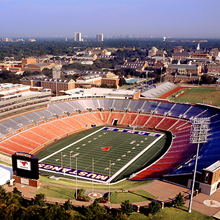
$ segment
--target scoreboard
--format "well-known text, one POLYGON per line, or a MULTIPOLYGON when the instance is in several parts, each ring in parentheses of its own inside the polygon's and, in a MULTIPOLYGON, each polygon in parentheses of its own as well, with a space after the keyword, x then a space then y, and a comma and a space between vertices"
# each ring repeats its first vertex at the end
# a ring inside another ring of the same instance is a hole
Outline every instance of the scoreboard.
POLYGON ((38 180, 39 178, 39 177, 38 158, 36 158, 31 154, 20 152, 16 152, 16 153, 12 155, 12 159, 13 175, 20 177, 38 180))

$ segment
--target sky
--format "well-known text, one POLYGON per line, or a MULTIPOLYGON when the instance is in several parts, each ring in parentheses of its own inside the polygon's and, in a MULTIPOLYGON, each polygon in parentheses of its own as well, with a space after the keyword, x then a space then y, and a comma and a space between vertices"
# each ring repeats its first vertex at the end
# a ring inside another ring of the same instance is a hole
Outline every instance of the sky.
POLYGON ((96 33, 103 33, 104 37, 115 36, 126 36, 130 34, 147 37, 161 37, 194 38, 220 38, 220 0, 0 0, 0 37, 56 37, 74 37, 74 32, 81 32, 83 36, 95 37, 96 33))

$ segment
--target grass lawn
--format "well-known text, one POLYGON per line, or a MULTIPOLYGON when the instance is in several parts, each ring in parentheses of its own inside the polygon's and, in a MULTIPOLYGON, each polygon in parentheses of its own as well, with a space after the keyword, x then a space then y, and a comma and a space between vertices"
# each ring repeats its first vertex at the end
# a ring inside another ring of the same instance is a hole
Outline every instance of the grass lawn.
POLYGON ((137 202, 141 202, 152 199, 154 199, 158 198, 149 193, 144 190, 140 189, 140 190, 131 191, 127 192, 120 192, 118 193, 114 192, 112 196, 111 203, 119 204, 126 200, 128 200, 132 203, 137 202))
MULTIPOLYGON (((141 186, 146 185, 153 182, 155 180, 139 181, 133 181, 125 180, 115 184, 111 185, 111 190, 122 190, 136 188, 141 186)), ((50 183, 57 184, 55 185, 68 186, 75 187, 75 181, 67 180, 63 179, 55 180, 44 176, 40 176, 40 180, 41 182, 50 183)), ((77 184, 78 188, 92 189, 92 182, 83 182, 77 181, 77 184)), ((109 188, 109 186, 108 185, 100 184, 94 184, 94 189, 101 190, 108 190, 109 188)))
POLYGON ((131 88, 135 86, 136 85, 138 85, 134 83, 132 84, 126 84, 122 86, 119 87, 119 89, 123 89, 128 90, 126 89, 131 88))
POLYGON ((175 102, 179 102, 183 103, 187 102, 192 103, 200 103, 216 105, 220 106, 220 90, 216 90, 216 88, 191 88, 191 89, 187 91, 184 95, 179 96, 178 98, 173 101, 175 102))
POLYGON ((64 187, 60 187, 49 185, 45 185, 43 186, 35 192, 35 194, 39 194, 41 193, 45 194, 46 197, 50 197, 64 199, 71 199, 71 200, 75 199, 75 191, 76 193, 75 189, 68 188, 64 187))
MULTIPOLYGON (((168 99, 168 100, 172 101, 176 99, 176 97, 174 96, 179 95, 182 93, 185 93, 190 89, 188 88, 185 89, 181 89, 178 91, 174 93, 166 99, 168 99)), ((177 98, 178 98, 178 97, 177 96, 177 98)))
POLYGON ((179 209, 171 207, 170 208, 166 207, 154 216, 147 216, 141 213, 135 213, 134 211, 130 217, 131 220, 145 220, 152 219, 157 220, 161 219, 172 220, 178 219, 179 220, 213 220, 215 219, 211 217, 203 214, 194 210, 193 209, 191 213, 188 213, 188 208, 186 207, 179 209))

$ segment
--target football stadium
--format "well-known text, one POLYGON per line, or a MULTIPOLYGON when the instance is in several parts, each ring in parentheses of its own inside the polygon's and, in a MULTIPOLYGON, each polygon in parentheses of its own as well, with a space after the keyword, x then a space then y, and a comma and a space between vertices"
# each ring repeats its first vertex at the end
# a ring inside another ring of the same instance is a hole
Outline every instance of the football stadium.
MULTIPOLYGON (((95 181, 101 183, 114 183, 124 179, 135 180, 162 179, 187 186, 194 169, 197 144, 190 142, 192 119, 199 118, 209 118, 209 129, 207 142, 200 145, 198 160, 197 172, 202 175, 203 170, 209 167, 220 159, 219 143, 220 111, 218 107, 205 104, 186 103, 188 104, 171 102, 160 99, 144 100, 92 98, 90 99, 74 99, 51 103, 46 108, 14 116, 0 122, 1 134, 0 151, 10 155, 16 152, 24 152, 32 154, 39 159, 39 170, 41 174, 61 177, 69 179, 74 178, 85 181, 95 181)), ((213 193, 219 186, 219 181, 210 187, 213 193)), ((204 183, 197 183, 196 188, 201 189, 204 183)))

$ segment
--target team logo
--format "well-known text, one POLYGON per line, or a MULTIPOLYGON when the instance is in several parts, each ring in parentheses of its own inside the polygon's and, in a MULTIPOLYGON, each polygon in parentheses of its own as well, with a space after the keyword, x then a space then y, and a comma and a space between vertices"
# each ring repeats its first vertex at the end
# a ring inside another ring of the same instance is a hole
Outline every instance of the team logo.
POLYGON ((27 170, 31 170, 31 166, 29 161, 22 160, 18 159, 17 162, 17 168, 27 170))
POLYGON ((26 161, 25 161, 20 161, 20 162, 24 167, 29 165, 28 164, 26 161))
POLYGON ((112 146, 108 147, 101 147, 103 151, 109 151, 112 146))

